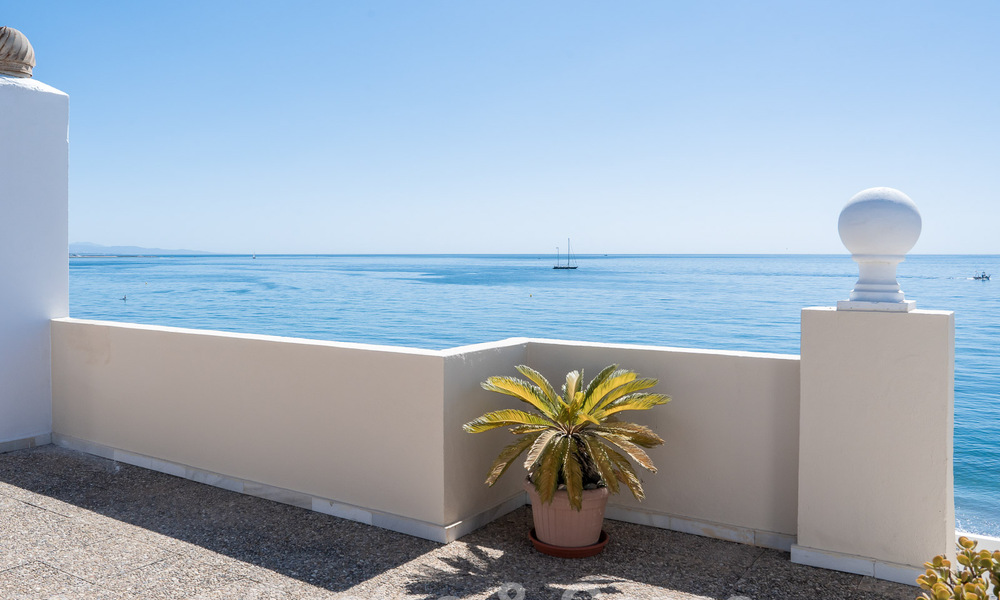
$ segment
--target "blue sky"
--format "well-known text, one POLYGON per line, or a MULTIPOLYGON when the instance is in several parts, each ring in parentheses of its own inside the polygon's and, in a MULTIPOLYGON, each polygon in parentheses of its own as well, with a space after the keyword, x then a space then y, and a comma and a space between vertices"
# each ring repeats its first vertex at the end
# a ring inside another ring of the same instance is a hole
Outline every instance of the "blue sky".
POLYGON ((925 222, 916 253, 1000 253, 1000 77, 1000 2, 845 1, 747 2, 479 2, 385 1, 328 2, 59 2, 36 0, 5 5, 0 20, 28 35, 37 53, 36 78, 71 94, 70 240, 108 244, 258 253, 549 253, 571 236, 577 253, 844 253, 836 229, 838 212, 854 193, 871 186, 896 186, 916 201, 925 222))

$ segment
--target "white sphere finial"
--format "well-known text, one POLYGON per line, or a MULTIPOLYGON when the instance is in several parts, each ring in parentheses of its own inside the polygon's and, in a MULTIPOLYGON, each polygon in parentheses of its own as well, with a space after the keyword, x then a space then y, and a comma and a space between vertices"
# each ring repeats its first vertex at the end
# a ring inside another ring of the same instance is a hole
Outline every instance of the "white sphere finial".
POLYGON ((896 268, 919 238, 922 223, 918 208, 907 195, 898 190, 885 187, 877 187, 864 190, 855 195, 841 211, 838 227, 841 239, 859 266, 859 278, 848 301, 838 301, 837 310, 894 311, 904 312, 913 310, 916 302, 906 299, 896 280, 896 268))

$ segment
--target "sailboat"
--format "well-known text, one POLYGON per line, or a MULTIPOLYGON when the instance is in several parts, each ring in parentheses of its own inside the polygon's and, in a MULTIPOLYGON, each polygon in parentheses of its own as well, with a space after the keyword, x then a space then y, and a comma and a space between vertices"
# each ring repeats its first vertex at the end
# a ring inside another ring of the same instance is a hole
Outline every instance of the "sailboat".
POLYGON ((557 261, 555 266, 553 266, 553 269, 576 269, 579 267, 575 264, 571 264, 572 256, 570 246, 570 241, 568 237, 567 242, 567 256, 565 265, 561 264, 559 253, 559 247, 556 248, 557 252, 557 261))

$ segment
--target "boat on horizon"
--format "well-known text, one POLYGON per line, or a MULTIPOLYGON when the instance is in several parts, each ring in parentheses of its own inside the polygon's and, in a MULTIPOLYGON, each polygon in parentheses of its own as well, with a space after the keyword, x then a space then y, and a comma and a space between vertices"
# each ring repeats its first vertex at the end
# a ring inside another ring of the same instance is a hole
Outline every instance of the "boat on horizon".
POLYGON ((984 271, 975 274, 973 278, 975 280, 981 280, 986 281, 990 280, 990 275, 988 274, 984 271))
POLYGON ((565 265, 561 264, 559 249, 558 247, 556 248, 557 252, 557 258, 556 263, 553 267, 553 269, 577 269, 579 265, 571 264, 572 257, 570 244, 570 240, 571 239, 567 238, 567 246, 566 263, 565 265))

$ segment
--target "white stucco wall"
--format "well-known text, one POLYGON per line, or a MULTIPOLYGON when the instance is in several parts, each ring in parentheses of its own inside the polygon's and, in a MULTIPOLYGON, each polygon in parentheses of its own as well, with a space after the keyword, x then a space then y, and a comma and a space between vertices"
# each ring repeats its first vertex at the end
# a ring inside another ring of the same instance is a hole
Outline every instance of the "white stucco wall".
POLYGON ((443 426, 445 458, 445 518, 450 523, 461 521, 488 510, 509 498, 523 494, 521 483, 525 471, 518 465, 514 466, 491 488, 484 484, 488 470, 499 451, 514 439, 506 430, 471 434, 464 432, 462 425, 488 412, 505 408, 526 408, 525 404, 511 397, 483 390, 479 384, 494 375, 518 375, 513 367, 527 362, 528 339, 511 339, 501 342, 465 347, 446 351, 443 426))
POLYGON ((911 583, 915 564, 950 549, 954 534, 951 459, 953 384, 953 314, 945 312, 876 313, 807 309, 803 313, 803 356, 519 339, 441 351, 429 351, 66 319, 52 321, 53 434, 82 448, 113 449, 163 462, 152 467, 174 473, 178 464, 224 477, 259 486, 288 491, 334 502, 291 502, 440 541, 454 540, 524 501, 519 486, 524 471, 517 465, 492 489, 482 483, 495 454, 513 438, 505 431, 466 435, 460 425, 490 410, 520 405, 517 400, 482 390, 479 384, 491 375, 515 374, 514 365, 531 364, 558 386, 567 371, 583 367, 588 378, 613 361, 661 381, 656 389, 673 396, 669 405, 622 416, 653 427, 667 442, 649 452, 660 472, 641 473, 648 498, 640 505, 625 493, 610 500, 608 517, 790 550, 795 561, 911 583))
POLYGON ((241 479, 438 525, 443 523, 442 358, 437 352, 394 348, 64 319, 53 322, 53 429, 56 434, 241 479))
POLYGON ((0 75, 0 255, 3 259, 0 263, 0 444, 42 436, 51 432, 51 391, 49 319, 68 315, 68 121, 69 99, 67 95, 38 81, 0 75))
MULTIPOLYGON (((638 504, 627 491, 610 499, 609 506, 674 517, 671 527, 702 533, 701 529, 677 523, 686 520, 788 535, 795 535, 797 518, 799 363, 797 356, 772 354, 561 342, 536 340, 529 346, 528 363, 551 379, 561 378, 572 369, 584 368, 587 381, 609 364, 615 363, 661 381, 655 390, 672 396, 670 403, 645 411, 622 413, 622 419, 648 425, 665 439, 665 444, 648 451, 659 471, 655 475, 637 467, 647 498, 638 504)), ((732 537, 720 528, 719 537, 732 537)), ((753 539, 738 537, 743 542, 754 543, 753 539)), ((664 522, 651 518, 650 523, 664 522)))
MULTIPOLYGON (((793 560, 810 557, 810 549, 917 568, 932 556, 953 551, 955 533, 952 461, 954 370, 954 316, 952 312, 919 310, 907 313, 838 311, 830 308, 809 308, 802 311, 801 398, 798 547, 793 552, 793 560)), ((864 559, 842 570, 866 569, 864 559)))
MULTIPOLYGON (((426 351, 66 319, 52 322, 55 435, 122 451, 419 521, 452 531, 452 537, 401 527, 405 531, 437 539, 454 539, 523 502, 521 466, 516 466, 492 489, 484 485, 486 471, 499 450, 513 439, 505 430, 467 435, 460 426, 490 410, 521 405, 518 400, 482 390, 479 384, 491 375, 514 374, 516 364, 529 364, 546 374, 557 387, 568 370, 583 367, 591 377, 612 361, 662 380, 659 389, 675 397, 669 405, 628 417, 654 427, 668 442, 651 453, 661 472, 643 475, 648 499, 640 505, 624 494, 612 500, 620 518, 691 531, 670 518, 794 536, 796 519, 798 360, 793 356, 515 339, 443 351, 426 351)), ((692 531, 755 543, 719 530, 692 531)))

